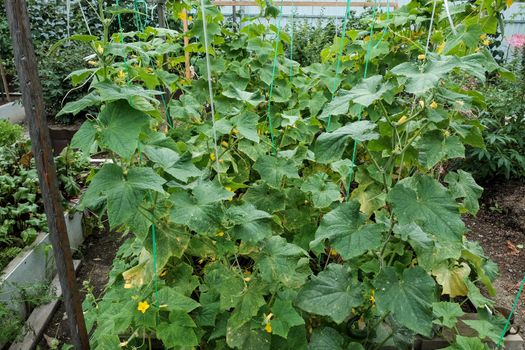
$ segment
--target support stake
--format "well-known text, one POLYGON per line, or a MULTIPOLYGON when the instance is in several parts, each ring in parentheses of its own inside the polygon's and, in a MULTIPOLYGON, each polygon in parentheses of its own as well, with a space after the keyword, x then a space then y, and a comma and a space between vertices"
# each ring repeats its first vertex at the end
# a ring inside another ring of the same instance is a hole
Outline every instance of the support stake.
POLYGON ((63 293, 63 299, 70 329, 71 340, 76 350, 89 350, 89 343, 76 278, 58 185, 56 173, 42 95, 42 89, 37 69, 37 62, 31 37, 30 24, 25 0, 5 0, 6 10, 9 23, 14 52, 15 62, 20 83, 20 87, 32 144, 45 211, 47 218, 51 242, 61 286, 63 293))

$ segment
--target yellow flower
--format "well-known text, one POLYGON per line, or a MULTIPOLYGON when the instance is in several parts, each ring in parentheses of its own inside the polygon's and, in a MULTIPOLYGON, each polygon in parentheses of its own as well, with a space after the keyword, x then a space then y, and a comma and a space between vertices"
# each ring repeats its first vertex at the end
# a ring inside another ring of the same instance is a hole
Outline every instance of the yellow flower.
POLYGON ((480 36, 481 41, 482 40, 486 40, 487 38, 487 34, 483 34, 481 35, 480 36))
POLYGON ((87 62, 89 66, 90 65, 93 66, 97 66, 98 64, 98 62, 93 60, 91 60, 87 62))
POLYGON ((399 125, 401 125, 405 123, 407 119, 407 117, 408 116, 404 115, 399 119, 398 124, 399 125))
POLYGON ((444 42, 442 42, 437 48, 436 52, 439 54, 441 54, 443 51, 445 47, 446 43, 444 42))
POLYGON ((235 127, 232 131, 232 133, 236 135, 240 133, 239 132, 235 127))
POLYGON ((190 22, 193 21, 193 17, 191 16, 189 16, 188 19, 190 22))
POLYGON ((330 250, 330 255, 335 256, 339 255, 338 254, 336 250, 332 248, 330 250))
POLYGON ((419 100, 419 104, 421 108, 424 108, 425 106, 425 102, 423 100, 419 100))
POLYGON ((229 186, 225 186, 225 189, 230 192, 234 193, 233 189, 229 186))
POLYGON ((376 290, 372 289, 370 298, 369 299, 372 303, 373 305, 375 302, 375 291, 376 290))
POLYGON ((222 141, 221 144, 223 147, 228 147, 229 146, 228 142, 224 141, 222 141))
POLYGON ((430 103, 430 107, 433 109, 435 109, 439 106, 438 105, 435 101, 432 101, 431 105, 430 103))
POLYGON ((179 19, 183 21, 187 19, 187 12, 183 10, 184 11, 179 12, 178 17, 179 19))
POLYGON ((164 277, 167 273, 167 271, 165 268, 159 275, 160 277, 164 277))
POLYGON ((118 73, 118 79, 123 80, 124 80, 126 76, 123 70, 120 70, 118 73))
POLYGON ((272 327, 270 322, 268 322, 265 326, 265 328, 264 328, 267 333, 272 333, 272 327))
POLYGON ((225 231, 220 231, 215 235, 218 237, 223 237, 225 233, 223 232, 225 231))
POLYGON ((418 60, 425 60, 426 59, 426 55, 425 54, 421 54, 419 55, 418 56, 418 60))
POLYGON ((483 41, 483 45, 486 46, 490 45, 491 41, 490 43, 490 40, 487 39, 483 41))
POLYGON ((250 282, 251 281, 251 277, 245 277, 242 279, 246 282, 250 282))
POLYGON ((98 44, 97 43, 96 48, 97 53, 102 54, 103 54, 104 50, 105 49, 101 46, 103 45, 98 44))
POLYGON ((150 306, 148 302, 145 300, 146 301, 139 302, 138 305, 137 310, 143 313, 144 314, 150 306))
POLYGON ((475 52, 480 52, 480 48, 479 47, 475 49, 475 52))
POLYGON ((209 157, 211 159, 209 160, 215 161, 216 160, 216 156, 215 153, 211 153, 209 157))

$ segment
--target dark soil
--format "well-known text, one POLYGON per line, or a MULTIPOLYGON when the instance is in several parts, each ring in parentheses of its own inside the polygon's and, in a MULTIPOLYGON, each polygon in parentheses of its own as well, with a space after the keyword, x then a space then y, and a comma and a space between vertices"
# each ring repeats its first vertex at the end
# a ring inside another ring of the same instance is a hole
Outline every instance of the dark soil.
MULTIPOLYGON (((515 300, 520 284, 525 275, 525 182, 511 181, 503 183, 493 183, 486 185, 481 208, 476 218, 470 217, 465 218, 466 225, 470 230, 469 239, 479 241, 484 249, 486 255, 496 262, 500 270, 500 275, 494 284, 497 291, 496 301, 497 305, 510 309, 515 300)), ((525 295, 522 294, 516 310, 514 327, 521 327, 520 335, 525 338, 525 295)))
MULTIPOLYGON (((108 276, 117 251, 126 238, 117 233, 99 232, 96 231, 88 236, 79 252, 75 253, 75 258, 82 260, 82 264, 77 273, 77 281, 78 285, 81 289, 81 299, 83 300, 86 294, 86 290, 82 287, 84 281, 88 281, 90 286, 93 287, 93 293, 97 298, 101 295, 108 280, 108 276)), ((53 317, 44 333, 50 339, 56 339, 63 343, 69 343, 68 326, 64 307, 62 303, 53 317)), ((50 349, 44 336, 39 344, 39 349, 50 349)))

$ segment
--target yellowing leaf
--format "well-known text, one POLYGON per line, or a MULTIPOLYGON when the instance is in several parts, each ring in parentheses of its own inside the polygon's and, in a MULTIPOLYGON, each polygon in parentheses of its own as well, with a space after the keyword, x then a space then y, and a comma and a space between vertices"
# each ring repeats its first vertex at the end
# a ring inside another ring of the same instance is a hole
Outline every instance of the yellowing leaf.
POLYGON ((466 296, 468 293, 468 288, 466 284, 465 285, 465 280, 469 275, 471 271, 470 267, 465 263, 451 267, 449 267, 447 263, 442 263, 436 268, 432 270, 432 275, 436 277, 437 282, 442 286, 442 295, 448 295, 451 297, 462 296, 466 296))

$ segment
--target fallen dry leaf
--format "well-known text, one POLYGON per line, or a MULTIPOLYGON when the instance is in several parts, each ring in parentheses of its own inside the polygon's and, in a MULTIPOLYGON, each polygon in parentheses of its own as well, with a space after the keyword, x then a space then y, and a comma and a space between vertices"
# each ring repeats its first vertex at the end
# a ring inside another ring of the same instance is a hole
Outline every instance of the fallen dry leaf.
POLYGON ((509 254, 512 255, 519 255, 520 252, 519 251, 515 245, 510 241, 508 240, 506 243, 509 250, 509 254))

